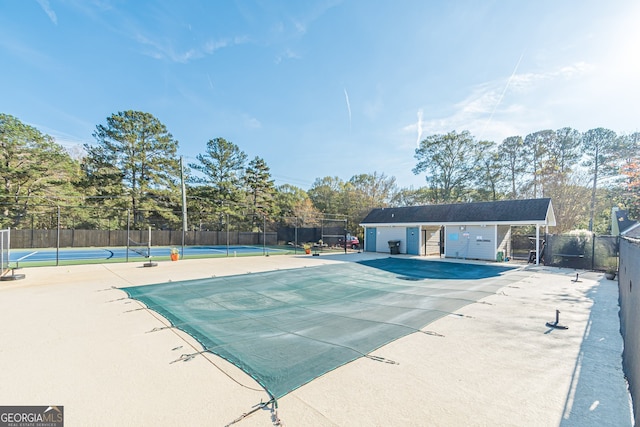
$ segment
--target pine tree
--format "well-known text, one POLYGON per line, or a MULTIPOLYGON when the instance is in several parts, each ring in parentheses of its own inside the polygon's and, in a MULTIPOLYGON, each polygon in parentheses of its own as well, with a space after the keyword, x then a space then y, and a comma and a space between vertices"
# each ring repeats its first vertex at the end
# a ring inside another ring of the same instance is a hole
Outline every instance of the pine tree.
POLYGON ((177 212, 180 205, 178 184, 179 180, 179 162, 177 154, 178 143, 159 120, 149 113, 128 110, 109 116, 105 125, 98 125, 93 135, 98 145, 85 144, 86 156, 83 163, 83 168, 86 174, 85 188, 91 195, 100 197, 103 206, 125 209, 130 209, 133 215, 133 228, 149 225, 153 222, 157 226, 179 224, 177 212))

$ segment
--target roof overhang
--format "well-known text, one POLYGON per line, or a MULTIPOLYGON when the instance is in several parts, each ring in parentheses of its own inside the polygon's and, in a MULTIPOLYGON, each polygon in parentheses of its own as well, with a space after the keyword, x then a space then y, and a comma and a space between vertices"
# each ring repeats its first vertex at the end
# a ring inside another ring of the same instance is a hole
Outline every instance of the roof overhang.
POLYGON ((432 205, 409 207, 373 209, 359 225, 363 227, 405 227, 428 226, 493 225, 528 226, 556 226, 556 219, 550 198, 542 199, 515 200, 507 201, 481 202, 466 204, 432 205))
POLYGON ((636 223, 636 224, 628 228, 619 234, 626 237, 629 233, 629 235, 637 234, 633 231, 640 228, 640 223, 636 223))
POLYGON ((496 225, 519 226, 529 226, 533 225, 544 226, 555 226, 555 218, 553 218, 553 225, 544 221, 504 221, 498 222, 494 221, 484 222, 473 221, 467 222, 431 222, 409 223, 364 223, 358 224, 362 227, 368 228, 379 227, 409 227, 432 226, 456 226, 465 225, 474 226, 472 225, 481 226, 492 226, 496 225))

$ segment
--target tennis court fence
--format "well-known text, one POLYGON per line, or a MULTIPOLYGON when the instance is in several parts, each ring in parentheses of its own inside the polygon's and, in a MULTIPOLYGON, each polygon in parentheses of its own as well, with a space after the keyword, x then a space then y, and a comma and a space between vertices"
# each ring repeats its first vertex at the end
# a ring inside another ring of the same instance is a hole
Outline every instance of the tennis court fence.
MULTIPOLYGON (((329 246, 336 246, 344 232, 344 228, 310 227, 299 228, 291 227, 279 227, 272 231, 258 231, 254 232, 234 231, 185 231, 184 236, 184 244, 188 246, 223 246, 230 245, 253 246, 302 245, 309 242, 318 242, 322 240, 329 246)), ((148 241, 149 230, 94 230, 58 229, 48 230, 26 229, 11 229, 11 248, 82 247, 116 247, 127 246, 127 241, 144 242, 148 241)), ((183 239, 182 230, 151 230, 151 240, 154 246, 181 246, 183 239)))
POLYGON ((10 229, 4 229, 0 231, 0 276, 4 275, 9 270, 10 244, 10 229))
MULTIPOLYGON (((183 244, 190 246, 295 246, 299 246, 309 242, 315 243, 323 240, 328 246, 335 246, 344 232, 344 228, 338 227, 292 227, 280 226, 272 230, 246 231, 219 231, 197 230, 185 231, 183 236, 182 230, 151 230, 151 241, 154 246, 179 246, 183 244)), ((92 230, 70 229, 11 229, 11 247, 18 249, 67 247, 71 248, 88 247, 121 247, 128 246, 128 242, 147 242, 149 238, 149 230, 92 230)))
POLYGON ((362 234, 358 226, 348 229, 345 215, 327 215, 294 217, 262 214, 242 206, 227 212, 215 212, 193 211, 189 213, 186 225, 181 222, 181 212, 161 212, 138 210, 134 212, 127 209, 63 206, 30 205, 26 211, 15 204, 7 204, 5 208, 6 216, 0 219, 0 227, 11 227, 11 248, 49 248, 122 247, 131 242, 148 242, 150 237, 153 246, 208 246, 235 245, 300 246, 321 241, 330 246, 337 246, 340 239, 350 233, 357 236, 362 234))
MULTIPOLYGON (((149 230, 81 230, 71 229, 51 230, 11 229, 11 248, 83 247, 112 247, 127 246, 127 241, 148 242, 149 230)), ((278 245, 276 232, 245 232, 233 231, 228 233, 221 231, 185 231, 184 236, 185 245, 264 245, 278 245)), ((154 246, 178 246, 182 244, 183 234, 181 230, 151 230, 151 241, 154 246)))

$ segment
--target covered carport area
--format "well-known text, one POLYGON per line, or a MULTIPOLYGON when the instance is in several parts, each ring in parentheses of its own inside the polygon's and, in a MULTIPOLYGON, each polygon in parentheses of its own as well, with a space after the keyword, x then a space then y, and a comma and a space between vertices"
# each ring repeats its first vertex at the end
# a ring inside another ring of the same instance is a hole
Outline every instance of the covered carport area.
POLYGON ((548 227, 555 226, 555 218, 550 198, 539 199, 511 200, 488 202, 482 202, 373 209, 360 224, 365 230, 364 250, 368 252, 383 252, 392 251, 391 247, 397 244, 397 253, 422 256, 438 254, 446 258, 493 260, 502 260, 509 253, 511 241, 511 228, 515 226, 534 226, 536 233, 535 245, 532 253, 534 262, 538 264, 541 251, 541 232, 548 233, 548 227))

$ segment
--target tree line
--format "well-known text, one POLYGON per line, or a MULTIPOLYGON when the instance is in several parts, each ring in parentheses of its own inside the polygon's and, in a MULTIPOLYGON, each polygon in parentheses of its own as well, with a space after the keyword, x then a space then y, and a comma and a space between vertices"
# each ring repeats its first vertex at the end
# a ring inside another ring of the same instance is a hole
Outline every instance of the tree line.
POLYGON ((422 190, 420 203, 432 203, 550 197, 553 203, 559 231, 583 228, 606 234, 610 225, 610 211, 615 205, 626 209, 636 218, 640 212, 638 187, 639 169, 638 165, 640 133, 618 135, 610 129, 594 128, 583 133, 568 127, 557 130, 536 131, 525 136, 510 136, 498 144, 492 141, 478 141, 467 131, 430 136, 421 142, 415 154, 417 161, 414 173, 426 173, 427 187, 422 190))
POLYGON ((582 133, 574 129, 543 130, 524 136, 512 136, 499 143, 476 139, 467 131, 430 135, 421 142, 414 155, 416 162, 413 173, 425 176, 425 187, 399 188, 394 178, 378 172, 358 174, 345 181, 338 177, 318 177, 307 191, 291 184, 275 185, 268 164, 259 155, 251 158, 236 144, 221 137, 209 139, 193 162, 183 164, 179 155, 179 143, 161 122, 149 113, 129 110, 112 114, 93 131, 94 144, 84 144, 82 153, 72 154, 56 143, 52 137, 8 114, 0 114, 0 150, 2 227, 55 228, 50 209, 63 206, 67 209, 61 225, 66 228, 106 228, 121 228, 128 224, 133 228, 155 227, 169 229, 182 229, 182 189, 186 188, 189 229, 223 229, 231 222, 246 231, 259 231, 264 225, 317 226, 319 218, 346 218, 349 232, 358 233, 357 225, 372 208, 381 207, 545 197, 552 197, 559 232, 588 227, 602 234, 608 232, 610 207, 621 206, 637 217, 640 212, 640 166, 638 150, 640 134, 618 135, 612 130, 597 128, 582 133))

